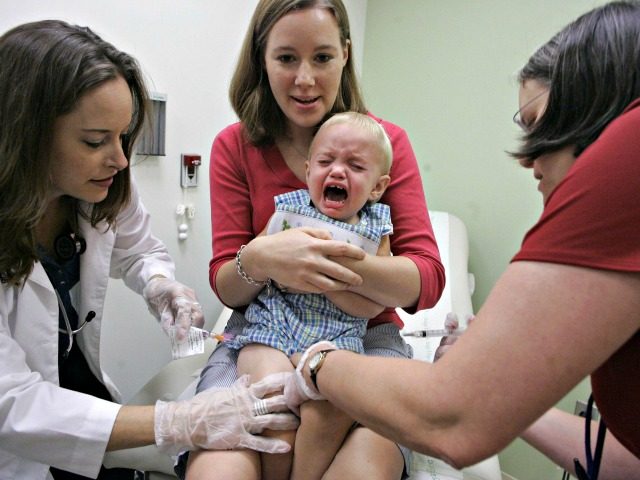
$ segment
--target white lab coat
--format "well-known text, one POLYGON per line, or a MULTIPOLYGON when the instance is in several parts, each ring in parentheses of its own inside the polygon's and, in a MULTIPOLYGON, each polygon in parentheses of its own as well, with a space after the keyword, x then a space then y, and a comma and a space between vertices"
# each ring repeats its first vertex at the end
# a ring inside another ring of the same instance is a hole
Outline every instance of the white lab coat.
MULTIPOLYGON (((58 305, 53 288, 41 264, 37 263, 23 287, 0 284, 0 479, 46 479, 50 465, 93 478, 97 476, 120 405, 61 388, 58 384, 58 305)), ((131 289, 140 294, 150 276, 160 274, 173 279, 174 265, 164 245, 151 234, 148 215, 134 187, 130 205, 118 216, 115 230, 105 231, 105 224, 93 229, 85 220, 80 220, 80 231, 87 243, 87 250, 80 258, 79 318, 83 320, 91 309, 97 316, 75 337, 93 373, 104 382, 115 400, 121 399, 117 389, 100 367, 100 332, 108 277, 122 278, 131 289)))

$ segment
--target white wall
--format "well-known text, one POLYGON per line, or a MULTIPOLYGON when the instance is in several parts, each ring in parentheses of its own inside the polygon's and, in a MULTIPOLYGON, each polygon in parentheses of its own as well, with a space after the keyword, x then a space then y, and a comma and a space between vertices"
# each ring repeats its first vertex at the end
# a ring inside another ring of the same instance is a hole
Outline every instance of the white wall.
MULTIPOLYGON (((208 327, 212 326, 221 308, 208 284, 208 263, 211 257, 211 243, 208 180, 208 157, 212 140, 216 133, 236 118, 227 99, 228 86, 242 39, 257 0, 113 0, 106 2, 79 0, 24 0, 18 1, 0 0, 0 32, 24 22, 52 18, 89 26, 106 40, 138 58, 149 81, 150 90, 168 94, 167 109, 166 157, 134 158, 133 172, 138 181, 143 199, 151 213, 154 233, 165 241, 177 265, 177 278, 195 289, 204 308, 208 327), (199 153, 203 159, 198 188, 182 191, 179 180, 179 159, 181 153, 199 153), (179 203, 193 203, 196 208, 196 216, 190 223, 189 239, 182 241, 177 240, 178 219, 174 210, 179 203)), ((120 387, 125 399, 129 398, 170 360, 169 345, 142 300, 115 280, 111 285, 105 312, 105 330, 103 338, 103 357, 106 370, 120 387)), ((359 72, 362 59, 367 0, 345 0, 351 18, 354 53, 359 72)))

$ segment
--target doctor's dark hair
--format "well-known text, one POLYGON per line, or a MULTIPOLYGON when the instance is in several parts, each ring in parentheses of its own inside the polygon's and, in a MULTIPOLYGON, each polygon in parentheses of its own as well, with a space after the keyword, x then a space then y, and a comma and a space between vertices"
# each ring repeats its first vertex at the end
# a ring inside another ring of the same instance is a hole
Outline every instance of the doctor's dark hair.
POLYGON ((267 39, 272 27, 284 16, 293 11, 314 8, 323 8, 329 10, 335 18, 339 29, 341 45, 348 48, 348 59, 343 69, 338 94, 334 105, 329 115, 350 110, 365 114, 366 110, 358 82, 353 61, 348 15, 345 7, 341 0, 260 0, 254 12, 247 31, 232 80, 229 93, 231 104, 243 125, 248 139, 252 144, 259 146, 273 143, 276 138, 286 133, 286 117, 279 107, 271 91, 265 65, 265 55, 267 39))
POLYGON ((621 114, 632 101, 640 96, 640 1, 615 1, 594 9, 581 16, 562 30, 532 56, 520 73, 520 82, 533 79, 549 85, 548 102, 545 111, 523 138, 523 145, 512 155, 528 167, 536 158, 575 144, 575 156, 579 155, 596 140, 609 123, 621 114))
MULTIPOLYGON (((131 158, 133 144, 143 124, 147 94, 138 64, 134 59, 103 40, 89 29, 55 20, 46 20, 19 25, 0 36, 0 226, 0 278, 3 282, 20 283, 30 272, 37 258, 35 228, 45 212, 51 187, 50 173, 56 168, 56 159, 50 156, 55 121, 59 117, 73 111, 81 97, 102 84, 119 76, 126 80, 133 98, 133 117, 129 130, 122 140, 123 151, 127 159, 131 158)), ((85 213, 76 208, 95 228, 102 220, 112 227, 118 213, 130 199, 130 172, 128 167, 117 173, 105 199, 85 213)))

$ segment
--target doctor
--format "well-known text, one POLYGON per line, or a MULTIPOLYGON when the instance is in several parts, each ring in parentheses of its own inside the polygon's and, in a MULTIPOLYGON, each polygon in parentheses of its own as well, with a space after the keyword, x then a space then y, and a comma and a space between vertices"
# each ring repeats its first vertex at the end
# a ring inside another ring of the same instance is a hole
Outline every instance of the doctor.
POLYGON ((263 395, 279 390, 283 377, 271 378, 249 388, 244 378, 225 391, 214 390, 184 402, 159 402, 154 406, 121 406, 116 388, 99 366, 100 331, 108 277, 121 278, 131 289, 143 295, 151 311, 167 330, 174 325, 180 338, 191 324, 203 325, 203 314, 193 291, 174 280, 174 265, 164 245, 150 233, 149 217, 130 178, 129 160, 133 145, 144 120, 146 93, 137 62, 88 30, 55 20, 19 25, 0 38, 0 478, 56 479, 77 478, 132 478, 133 473, 100 468, 105 451, 156 443, 163 451, 174 452, 179 449, 245 447, 272 452, 287 450, 287 444, 253 435, 266 427, 289 429, 296 427, 291 415, 263 413, 282 407, 282 395, 261 402, 263 395))

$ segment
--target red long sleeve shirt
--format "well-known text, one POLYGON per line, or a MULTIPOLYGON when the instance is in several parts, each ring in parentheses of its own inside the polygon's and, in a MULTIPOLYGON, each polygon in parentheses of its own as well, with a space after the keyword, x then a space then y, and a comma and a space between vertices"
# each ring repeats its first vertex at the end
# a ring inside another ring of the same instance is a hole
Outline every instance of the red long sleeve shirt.
MULTIPOLYGON (((235 123, 222 130, 214 140, 211 152, 210 174, 212 235, 213 256, 209 268, 210 284, 217 295, 215 278, 220 267, 234 258, 240 246, 247 243, 263 230, 274 211, 274 196, 290 191, 306 187, 287 166, 276 145, 255 147, 244 138, 241 124, 235 123)), ((393 159, 390 184, 380 201, 390 206, 394 232, 390 239, 392 253, 410 258, 417 266, 420 274, 421 290, 417 305, 406 310, 411 312, 432 307, 440 297, 445 283, 445 276, 429 217, 417 162, 406 132, 398 126, 376 118, 383 126, 390 137, 393 148, 393 159)), ((369 326, 392 321, 402 328, 402 322, 394 309, 389 308, 370 321, 369 326)))
MULTIPOLYGON (((612 122, 601 134, 577 159, 565 177, 558 185, 549 197, 539 222, 526 234, 521 250, 513 260, 542 261, 624 272, 640 272, 640 207, 637 202, 640 189, 640 99, 632 103, 623 114, 612 122)), ((640 456, 640 384, 637 371, 640 366, 640 330, 590 376, 595 401, 609 429, 635 456, 640 456)), ((615 318, 611 318, 611 328, 615 328, 615 318)))

